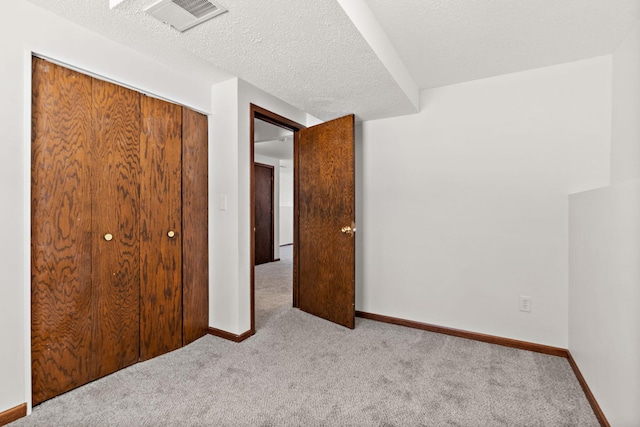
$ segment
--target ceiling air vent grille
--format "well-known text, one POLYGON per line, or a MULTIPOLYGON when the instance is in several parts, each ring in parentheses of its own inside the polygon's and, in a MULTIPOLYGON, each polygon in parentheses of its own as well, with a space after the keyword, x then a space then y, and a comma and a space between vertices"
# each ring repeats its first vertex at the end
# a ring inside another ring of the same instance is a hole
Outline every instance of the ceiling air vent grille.
POLYGON ((227 11, 222 5, 210 0, 161 0, 144 9, 144 11, 157 19, 170 25, 177 30, 182 32, 227 11))
POLYGON ((206 15, 215 11, 218 10, 218 7, 212 3, 206 0, 172 0, 172 4, 173 3, 190 13, 197 18, 201 18, 206 15))

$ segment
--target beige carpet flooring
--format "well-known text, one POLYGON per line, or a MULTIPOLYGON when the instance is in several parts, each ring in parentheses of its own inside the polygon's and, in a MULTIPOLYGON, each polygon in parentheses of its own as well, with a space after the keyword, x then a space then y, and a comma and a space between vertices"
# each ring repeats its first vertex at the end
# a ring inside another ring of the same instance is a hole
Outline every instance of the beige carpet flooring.
POLYGON ((242 343, 233 343, 209 335, 182 349, 128 368, 43 403, 34 409, 33 415, 13 423, 11 427, 34 426, 468 426, 599 426, 569 365, 565 359, 361 319, 356 319, 356 330, 349 330, 291 308, 290 253, 284 248, 282 261, 257 267, 257 334, 242 343))

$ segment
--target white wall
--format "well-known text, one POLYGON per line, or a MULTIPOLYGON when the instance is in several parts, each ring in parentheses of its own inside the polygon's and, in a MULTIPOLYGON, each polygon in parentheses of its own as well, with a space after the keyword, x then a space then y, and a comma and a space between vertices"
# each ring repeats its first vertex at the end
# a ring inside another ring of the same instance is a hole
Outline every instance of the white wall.
POLYGON ((609 180, 610 102, 611 57, 603 57, 424 91, 421 95, 421 112, 414 115, 362 123, 362 191, 358 230, 362 242, 359 248, 362 272, 357 279, 357 310, 566 348, 568 329, 567 309, 568 299, 568 192, 604 186, 609 180), (520 294, 532 297, 532 313, 521 313, 517 307, 520 294))
POLYGON ((640 313, 638 309, 640 301, 640 181, 635 179, 601 189, 572 195, 570 199, 570 273, 569 348, 590 388, 612 426, 640 426, 640 313))
POLYGON ((238 315, 239 293, 237 287, 239 279, 239 260, 240 248, 238 238, 238 151, 238 79, 233 79, 214 85, 211 92, 212 112, 209 131, 209 238, 209 325, 219 329, 238 334, 238 315))
POLYGON ((281 183, 280 162, 281 160, 265 156, 255 154, 254 157, 255 162, 269 165, 274 167, 274 193, 273 198, 274 207, 273 205, 274 213, 274 244, 273 255, 274 259, 280 259, 280 220, 281 216, 280 211, 280 187, 281 183))
POLYGON ((301 124, 305 125, 308 117, 306 113, 239 79, 233 79, 212 87, 213 116, 210 157, 210 183, 212 190, 209 200, 219 200, 220 196, 226 196, 228 201, 227 210, 222 212, 217 205, 210 211, 210 221, 212 232, 210 243, 211 262, 210 291, 210 326, 236 334, 242 334, 250 329, 250 150, 250 103, 254 104, 301 124))
POLYGON ((570 229, 569 348, 590 388, 612 426, 640 426, 640 315, 638 309, 640 305, 640 73, 640 24, 638 24, 613 54, 612 110, 611 185, 604 188, 572 195, 570 199, 570 229))
POLYGON ((5 163, 0 170, 0 197, 3 207, 0 213, 0 221, 5 224, 0 251, 0 268, 2 275, 0 286, 0 386, 0 412, 30 400, 30 300, 29 250, 30 246, 29 212, 30 184, 30 57, 32 51, 70 65, 204 112, 210 111, 210 83, 194 80, 189 76, 181 75, 152 60, 22 0, 16 0, 3 5, 5 16, 10 16, 0 28, 0 119, 3 134, 0 144, 0 152, 5 163))
MULTIPOLYGON (((568 208, 565 194, 607 185, 609 174, 616 187, 572 196, 571 234, 582 240, 572 240, 571 271, 587 276, 590 265, 607 267, 592 279, 572 275, 569 346, 612 424, 638 423, 638 411, 628 403, 640 400, 638 388, 638 318, 625 309, 638 302, 637 285, 637 240, 638 182, 638 134, 640 70, 638 27, 613 56, 613 128, 612 167, 609 171, 611 57, 600 58, 426 91, 421 94, 422 111, 416 115, 364 123, 358 142, 358 309, 366 311, 564 347, 567 343, 568 208), (533 296, 533 313, 525 314, 516 311, 519 294, 533 296), (615 240, 606 240, 611 253, 605 257, 594 248, 611 233, 615 240), (604 319, 588 336, 589 317, 604 319), (602 341, 624 351, 602 354, 602 341), (631 380, 616 384, 609 378, 619 378, 623 369, 631 380), (624 278, 614 272, 622 265, 628 274, 624 278), (599 298, 604 283, 611 292, 599 298), (624 337, 630 337, 627 347, 620 347, 624 337)), ((3 273, 0 293, 0 412, 30 400, 29 339, 29 97, 30 55, 33 51, 135 88, 214 115, 210 119, 210 200, 211 326, 238 334, 249 330, 249 258, 250 238, 249 183, 249 102, 254 103, 303 124, 314 124, 318 120, 237 78, 214 85, 181 75, 154 61, 21 0, 4 4, 8 19, 0 29, 0 116, 4 134, 0 146, 5 162, 0 171, 1 218, 4 228, 0 258, 3 273), (220 196, 226 196, 226 210, 220 210, 220 196)))
POLYGON ((640 41, 640 22, 633 29, 613 54, 613 104, 611 162, 611 184, 640 178, 640 41))
POLYGON ((280 239, 279 241, 280 245, 293 244, 293 172, 293 168, 288 166, 280 167, 280 197, 279 201, 280 209, 280 222, 279 233, 280 239))

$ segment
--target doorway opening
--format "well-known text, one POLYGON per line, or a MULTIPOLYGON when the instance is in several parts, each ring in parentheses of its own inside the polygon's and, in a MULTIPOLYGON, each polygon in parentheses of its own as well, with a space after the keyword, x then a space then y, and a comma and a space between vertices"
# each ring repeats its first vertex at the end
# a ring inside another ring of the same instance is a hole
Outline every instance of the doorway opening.
POLYGON ((290 296, 293 307, 297 307, 296 268, 297 257, 296 246, 297 225, 294 216, 297 193, 294 188, 295 176, 295 143, 298 131, 306 127, 252 104, 250 108, 251 184, 251 335, 256 332, 256 319, 261 323, 280 305, 285 294, 290 296))
POLYGON ((352 329, 355 327, 355 237, 355 115, 350 115, 331 120, 308 128, 252 104, 250 110, 250 156, 251 262, 250 266, 251 334, 255 334, 256 318, 256 272, 255 261, 256 209, 255 136, 255 128, 262 121, 293 133, 293 253, 291 269, 293 273, 292 286, 293 307, 298 308, 310 314, 352 329))

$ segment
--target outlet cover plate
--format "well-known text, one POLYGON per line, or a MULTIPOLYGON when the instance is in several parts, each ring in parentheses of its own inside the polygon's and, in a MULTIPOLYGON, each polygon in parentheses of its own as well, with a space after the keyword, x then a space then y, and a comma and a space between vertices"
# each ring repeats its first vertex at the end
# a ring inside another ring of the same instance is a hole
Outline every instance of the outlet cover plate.
POLYGON ((531 297, 527 296, 522 296, 521 294, 519 302, 519 307, 520 311, 525 312, 531 312, 531 297))

